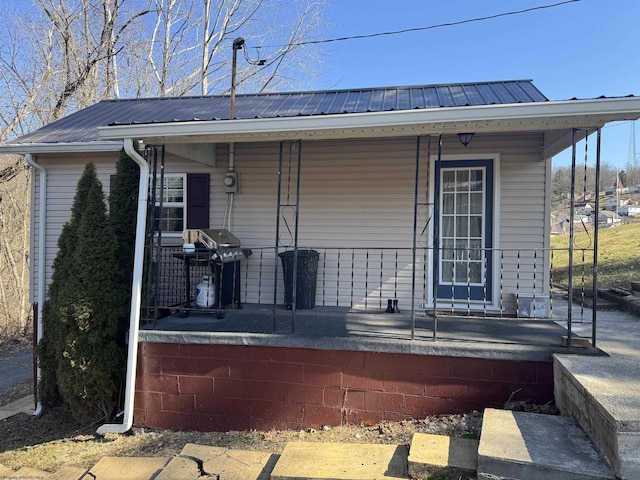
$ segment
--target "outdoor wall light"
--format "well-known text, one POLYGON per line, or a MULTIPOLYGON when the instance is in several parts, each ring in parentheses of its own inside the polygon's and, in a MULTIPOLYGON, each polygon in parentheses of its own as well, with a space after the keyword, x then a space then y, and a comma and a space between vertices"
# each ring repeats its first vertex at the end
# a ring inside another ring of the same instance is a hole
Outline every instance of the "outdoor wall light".
POLYGON ((470 143, 475 133, 459 133, 457 134, 458 136, 460 141, 464 147, 467 147, 470 143))

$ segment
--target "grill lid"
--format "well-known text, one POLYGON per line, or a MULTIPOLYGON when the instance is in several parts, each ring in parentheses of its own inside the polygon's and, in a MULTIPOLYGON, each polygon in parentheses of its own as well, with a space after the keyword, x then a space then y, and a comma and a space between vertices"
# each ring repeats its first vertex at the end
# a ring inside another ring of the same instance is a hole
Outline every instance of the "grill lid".
POLYGON ((211 250, 215 250, 223 248, 227 249, 231 249, 240 247, 240 240, 227 230, 225 229, 188 229, 183 232, 182 236, 184 243, 201 243, 209 249, 211 250))

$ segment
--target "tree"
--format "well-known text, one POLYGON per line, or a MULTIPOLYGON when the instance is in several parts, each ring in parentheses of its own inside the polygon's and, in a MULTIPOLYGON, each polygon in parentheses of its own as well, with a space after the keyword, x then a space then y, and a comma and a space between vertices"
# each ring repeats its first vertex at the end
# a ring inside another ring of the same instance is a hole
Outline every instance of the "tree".
MULTIPOLYGON (((286 0, 282 2, 266 2, 262 0, 31 0, 32 8, 26 9, 19 3, 0 2, 0 115, 0 142, 19 136, 96 102, 107 98, 225 93, 229 90, 233 38, 243 36, 247 41, 244 53, 261 57, 267 62, 260 68, 239 61, 237 83, 239 90, 265 91, 306 84, 313 76, 318 65, 315 46, 299 44, 315 37, 324 25, 322 14, 323 0, 286 0)), ((5 295, 3 305, 20 305, 18 324, 28 323, 28 273, 29 205, 22 200, 28 198, 30 173, 23 170, 14 182, 0 182, 4 199, 0 210, 2 231, 0 269, 0 295, 5 295), (6 244, 10 236, 12 248, 9 255, 6 244)))
POLYGON ((131 299, 131 289, 134 260, 134 251, 137 219, 138 187, 140 172, 139 167, 125 152, 121 150, 109 199, 109 221, 116 240, 117 274, 117 283, 120 289, 118 307, 119 328, 118 335, 119 344, 123 347, 125 346, 125 335, 129 325, 129 315, 131 299))
POLYGON ((0 338, 27 336, 31 331, 31 309, 28 292, 29 264, 29 200, 30 171, 26 169, 24 163, 14 157, 8 159, 10 163, 6 167, 0 163, 0 338))
POLYGON ((95 166, 88 163, 78 184, 70 219, 65 225, 59 240, 59 252, 54 262, 54 270, 48 298, 44 306, 46 335, 40 347, 42 374, 40 389, 41 400, 47 404, 54 404, 60 399, 69 406, 74 417, 80 421, 99 420, 110 416, 117 405, 119 392, 124 378, 124 351, 117 343, 118 323, 118 293, 116 265, 117 243, 109 223, 101 185, 96 175, 95 166))
POLYGON ((617 188, 623 187, 627 187, 628 185, 628 176, 626 171, 621 169, 618 173, 618 179, 619 183, 617 186, 617 188))

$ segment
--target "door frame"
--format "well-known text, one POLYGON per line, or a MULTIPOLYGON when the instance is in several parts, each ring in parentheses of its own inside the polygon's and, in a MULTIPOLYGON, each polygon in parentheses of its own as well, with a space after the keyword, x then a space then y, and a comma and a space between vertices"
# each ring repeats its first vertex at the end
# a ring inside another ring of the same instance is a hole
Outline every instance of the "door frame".
MULTIPOLYGON (((499 282, 498 268, 499 264, 499 255, 496 250, 500 248, 500 232, 499 228, 500 222, 500 153, 479 153, 477 154, 453 154, 441 155, 439 160, 437 155, 431 155, 429 165, 428 201, 431 206, 432 215, 435 214, 435 188, 436 182, 435 173, 438 160, 443 163, 439 167, 446 168, 446 162, 467 161, 491 161, 493 165, 493 183, 492 187, 493 193, 493 216, 491 220, 492 236, 494 253, 491 260, 492 279, 490 279, 492 296, 485 304, 484 300, 453 300, 453 308, 467 307, 468 304, 473 308, 487 308, 496 311, 499 307, 499 294, 498 290, 499 282)), ((434 227, 435 223, 432 219, 429 223, 429 244, 430 248, 427 255, 430 277, 432 278, 434 263, 434 227)), ((434 286, 431 280, 427 286, 427 296, 428 302, 427 307, 433 307, 434 299, 434 286)), ((442 299, 438 300, 438 304, 452 306, 451 298, 446 300, 442 299)), ((441 219, 437 222, 441 225, 441 219)))

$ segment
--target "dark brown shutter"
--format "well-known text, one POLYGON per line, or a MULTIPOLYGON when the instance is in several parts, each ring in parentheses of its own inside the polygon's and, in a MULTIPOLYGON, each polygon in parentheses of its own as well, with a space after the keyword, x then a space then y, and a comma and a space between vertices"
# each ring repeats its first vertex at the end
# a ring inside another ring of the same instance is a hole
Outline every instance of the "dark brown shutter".
POLYGON ((210 185, 209 174, 198 173, 196 174, 187 174, 187 224, 186 228, 191 229, 209 229, 209 205, 210 185))

